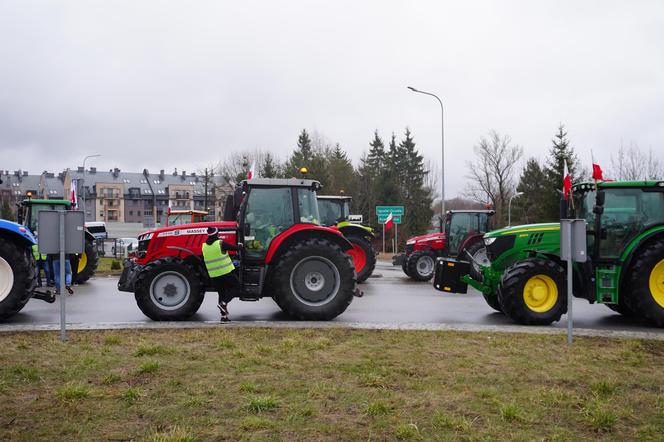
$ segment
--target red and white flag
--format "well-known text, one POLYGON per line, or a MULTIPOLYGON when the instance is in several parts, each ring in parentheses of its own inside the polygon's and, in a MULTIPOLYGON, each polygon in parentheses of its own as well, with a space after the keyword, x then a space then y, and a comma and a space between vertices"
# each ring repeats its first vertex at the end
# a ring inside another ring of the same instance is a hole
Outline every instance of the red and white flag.
POLYGON ((250 169, 247 174, 247 180, 252 180, 250 179, 256 178, 256 174, 255 169, 256 163, 255 160, 252 164, 250 169))
POLYGON ((72 179, 71 182, 71 188, 70 197, 71 207, 73 210, 77 209, 77 184, 78 180, 76 179, 72 179))
POLYGON ((572 189, 572 183, 571 176, 568 169, 566 160, 564 160, 563 186, 563 193, 565 200, 568 200, 570 194, 572 189))
POLYGON ((393 226, 394 224, 393 215, 390 211, 390 213, 386 220, 384 224, 384 228, 386 232, 390 230, 393 226))

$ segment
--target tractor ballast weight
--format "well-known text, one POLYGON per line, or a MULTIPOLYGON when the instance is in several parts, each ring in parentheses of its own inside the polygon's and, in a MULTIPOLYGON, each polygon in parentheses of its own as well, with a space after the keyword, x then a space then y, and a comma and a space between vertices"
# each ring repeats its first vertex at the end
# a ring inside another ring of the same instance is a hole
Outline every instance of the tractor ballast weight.
POLYGON ((357 281, 361 283, 367 280, 374 271, 376 263, 376 252, 372 245, 375 235, 372 228, 359 224, 349 222, 350 212, 350 204, 352 197, 343 195, 339 196, 319 195, 317 196, 321 221, 321 225, 340 231, 347 240, 352 244, 353 248, 347 252, 351 256, 357 275, 357 281))
POLYGON ((239 292, 234 295, 242 300, 254 301, 264 297, 272 297, 280 308, 295 318, 310 320, 331 320, 346 310, 356 292, 356 276, 351 259, 346 253, 353 247, 338 231, 318 225, 319 216, 316 195, 320 185, 316 181, 301 179, 258 179, 241 182, 226 202, 223 221, 209 222, 160 228, 140 235, 137 258, 125 260, 124 269, 118 285, 118 290, 133 292, 139 308, 149 317, 155 320, 185 320, 199 309, 206 291, 213 291, 202 258, 201 246, 207 239, 207 228, 218 227, 222 239, 232 244, 242 243, 244 247, 239 253, 231 252, 240 282, 239 292))
MULTIPOLYGON (((659 327, 664 327, 664 181, 624 181, 615 182, 581 183, 573 187, 575 216, 586 220, 586 235, 588 259, 587 263, 573 263, 573 296, 585 299, 592 303, 600 303, 619 313, 644 319, 659 327)), ((567 299, 565 295, 566 268, 560 257, 560 223, 548 223, 510 227, 490 232, 483 237, 490 265, 482 265, 479 275, 466 274, 459 276, 464 282, 480 291, 491 307, 505 313, 516 322, 523 324, 544 325, 557 321, 567 310, 567 299)), ((447 292, 443 281, 449 279, 446 261, 442 259, 437 264, 434 288, 447 292)))
MULTIPOLYGON (((482 238, 484 234, 490 230, 490 223, 495 211, 491 210, 451 210, 446 212, 444 227, 443 231, 409 238, 406 243, 405 252, 394 257, 394 263, 400 263, 405 274, 411 278, 420 281, 429 281, 434 275, 436 258, 442 257, 467 258, 467 254, 472 255, 477 262, 486 262, 486 254, 482 238)), ((479 267, 473 266, 473 272, 479 271, 479 267)))

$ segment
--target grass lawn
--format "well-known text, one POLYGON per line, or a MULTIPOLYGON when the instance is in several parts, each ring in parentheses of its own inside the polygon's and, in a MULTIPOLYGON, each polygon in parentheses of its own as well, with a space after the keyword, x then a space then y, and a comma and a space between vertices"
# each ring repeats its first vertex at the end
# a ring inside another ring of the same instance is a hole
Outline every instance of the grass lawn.
POLYGON ((70 342, 62 344, 54 332, 1 334, 0 360, 0 440, 142 440, 165 441, 226 440, 565 440, 592 439, 623 440, 664 440, 664 342, 577 337, 572 348, 566 346, 564 336, 549 336, 446 332, 220 328, 211 329, 70 332, 70 342))
POLYGON ((99 258, 97 270, 95 271, 95 275, 99 276, 103 276, 114 275, 120 276, 122 272, 122 260, 110 257, 106 257, 100 256, 99 258), (116 262, 115 267, 119 266, 119 268, 112 269, 113 262, 116 262))

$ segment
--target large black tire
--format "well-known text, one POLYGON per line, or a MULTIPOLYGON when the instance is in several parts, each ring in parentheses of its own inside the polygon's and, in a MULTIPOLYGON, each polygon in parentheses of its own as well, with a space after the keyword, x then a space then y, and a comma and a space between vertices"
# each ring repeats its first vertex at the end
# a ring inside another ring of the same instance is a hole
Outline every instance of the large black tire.
POLYGON ((77 278, 77 283, 83 283, 90 279, 94 274, 97 268, 98 264, 98 255, 93 241, 89 240, 86 240, 85 245, 85 251, 79 259, 79 270, 77 278))
POLYGON ((433 251, 423 250, 419 250, 414 252, 409 256, 406 265, 408 270, 407 275, 416 281, 429 281, 434 276, 436 256, 433 251))
POLYGON ((7 238, 0 238, 0 320, 5 320, 19 312, 27 303, 31 297, 35 282, 35 263, 29 248, 23 247, 7 238))
POLYGON ((366 239, 360 236, 354 235, 350 235, 345 237, 354 247, 350 254, 357 274, 357 282, 360 283, 365 281, 370 277, 374 270, 376 265, 376 256, 373 248, 370 242, 366 239))
POLYGON ((190 317, 198 311, 204 299, 204 290, 201 284, 202 278, 198 269, 178 258, 168 257, 153 261, 145 266, 137 278, 135 288, 135 298, 139 308, 148 318, 159 321, 175 321, 184 320, 190 317))
POLYGON ((505 314, 517 323, 528 325, 547 325, 559 320, 567 310, 567 298, 565 294, 565 270, 554 261, 538 258, 527 258, 514 264, 507 269, 503 275, 498 296, 498 300, 505 314))
POLYGON ((274 279, 275 301, 290 316, 304 320, 331 320, 344 312, 353 300, 356 286, 356 273, 351 259, 337 244, 321 238, 301 242, 294 245, 282 255, 273 270, 274 279))
POLYGON ((658 327, 664 327, 664 241, 660 240, 646 245, 643 249, 639 250, 637 256, 632 263, 627 275, 629 291, 624 294, 625 303, 629 309, 633 311, 637 317, 644 318, 658 327))
POLYGON ((402 269, 405 274, 410 277, 410 275, 408 271, 408 267, 407 265, 409 256, 405 256, 402 263, 402 269))

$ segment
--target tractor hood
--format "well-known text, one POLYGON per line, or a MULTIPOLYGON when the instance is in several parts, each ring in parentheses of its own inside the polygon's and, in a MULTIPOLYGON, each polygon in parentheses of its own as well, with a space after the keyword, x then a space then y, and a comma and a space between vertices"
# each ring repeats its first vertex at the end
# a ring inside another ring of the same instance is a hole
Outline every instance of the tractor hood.
POLYGON ((445 234, 438 232, 433 233, 412 237, 407 240, 407 244, 413 244, 433 241, 438 240, 445 240, 445 234))
POLYGON ((560 230, 560 223, 540 223, 538 224, 532 224, 509 227, 501 228, 503 229, 494 230, 485 234, 484 238, 491 238, 503 236, 519 234, 524 233, 533 233, 560 230))
POLYGON ((138 240, 149 239, 159 237, 200 234, 207 234, 207 229, 210 227, 215 227, 221 230, 231 230, 235 231, 237 228, 237 223, 233 221, 220 221, 218 222, 210 222, 194 223, 170 226, 162 227, 145 232, 138 236, 138 240))

